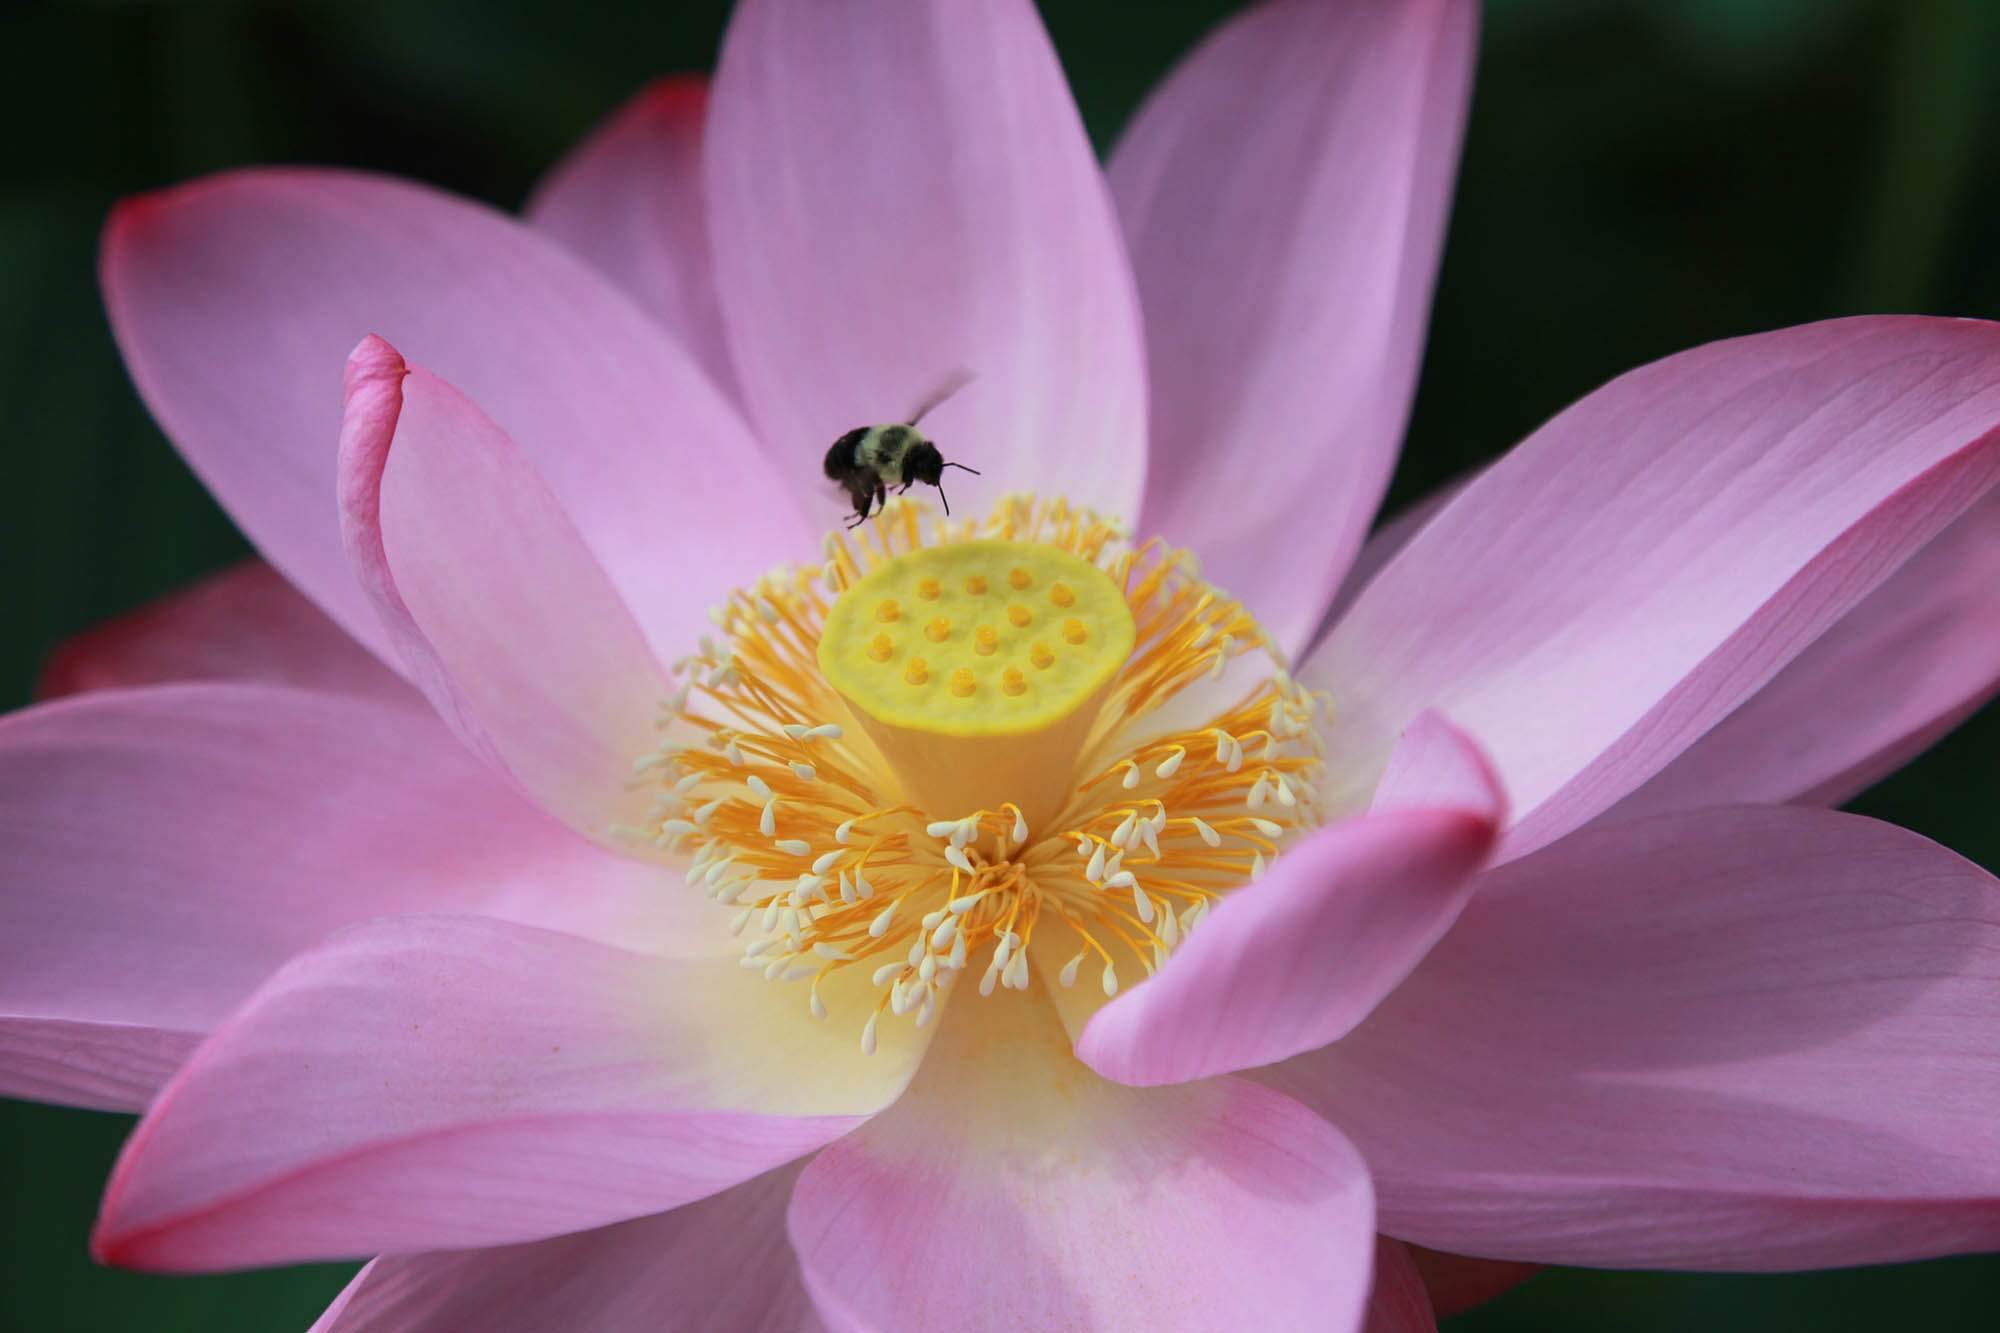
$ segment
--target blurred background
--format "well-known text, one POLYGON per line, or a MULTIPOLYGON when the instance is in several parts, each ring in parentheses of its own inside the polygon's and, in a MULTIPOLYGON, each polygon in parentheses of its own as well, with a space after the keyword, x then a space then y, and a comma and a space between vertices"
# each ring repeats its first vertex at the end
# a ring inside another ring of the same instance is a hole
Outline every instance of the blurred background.
MULTIPOLYGON (((2000 7, 1989 0, 1488 0, 1477 91, 1421 392, 1391 507, 1506 447, 1562 405, 1629 366, 1715 338, 1830 316, 1891 310, 2000 318, 2000 82, 2000 7)), ((0 18, 0 443, 12 481, 0 489, 0 707, 27 703, 41 660, 60 639, 238 558, 248 549, 153 426, 119 366, 92 275, 97 228, 115 198, 220 168, 259 162, 337 163, 415 176, 512 209, 565 147, 655 74, 709 68, 729 5, 722 0, 539 5, 522 0, 299 0, 119 0, 58 4, 9 2, 0 18)), ((93 1268, 84 1247, 99 1188, 131 1121, 124 1117, 0 1102, 0 1330, 305 1330, 352 1270, 334 1266, 202 1279, 149 1278, 93 1268)), ((1549 1271, 1449 1330, 1848 1330, 1991 1327, 2000 1259, 1974 1258, 1818 1275, 1737 1277, 1549 1271)), ((1222 0, 1049 0, 1043 10, 1099 148, 1110 145, 1140 96, 1205 29, 1239 6, 1222 0)), ((2000 709, 1992 709, 1857 804, 2000 870, 2000 709)))

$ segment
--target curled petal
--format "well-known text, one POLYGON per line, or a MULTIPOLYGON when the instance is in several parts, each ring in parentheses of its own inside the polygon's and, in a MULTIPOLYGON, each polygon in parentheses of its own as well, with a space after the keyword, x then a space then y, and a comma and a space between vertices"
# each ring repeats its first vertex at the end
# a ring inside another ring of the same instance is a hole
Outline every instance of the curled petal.
POLYGON ((1455 928, 1383 1004, 1344 1040, 1271 1069, 1264 1077, 1335 1119, 1359 1144, 1377 1178, 1384 1230, 1422 1245, 1498 1258, 1612 1267, 1772 1270, 1883 1262, 1994 1248, 2000 1237, 2000 1068, 1991 1035, 2000 1019, 2000 882, 1919 836, 1860 817, 1792 807, 1723 807, 1584 831, 1490 873, 1455 928))

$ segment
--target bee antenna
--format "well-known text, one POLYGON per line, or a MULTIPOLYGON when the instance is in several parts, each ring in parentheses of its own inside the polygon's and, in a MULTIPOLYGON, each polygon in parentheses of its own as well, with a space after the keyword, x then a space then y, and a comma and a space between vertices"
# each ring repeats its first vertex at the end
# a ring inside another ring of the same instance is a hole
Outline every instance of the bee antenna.
POLYGON ((970 468, 970 467, 961 463, 947 461, 941 465, 945 468, 956 467, 965 470, 974 475, 982 475, 979 470, 970 468))
POLYGON ((950 516, 950 510, 948 501, 941 483, 937 487, 940 499, 943 506, 946 518, 950 516))

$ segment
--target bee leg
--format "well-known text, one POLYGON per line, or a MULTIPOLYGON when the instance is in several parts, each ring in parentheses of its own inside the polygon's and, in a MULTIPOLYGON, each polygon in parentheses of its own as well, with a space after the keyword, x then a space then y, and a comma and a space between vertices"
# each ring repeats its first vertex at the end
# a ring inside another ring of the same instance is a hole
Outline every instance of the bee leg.
POLYGON ((915 482, 905 482, 897 492, 899 496, 907 492, 915 482))

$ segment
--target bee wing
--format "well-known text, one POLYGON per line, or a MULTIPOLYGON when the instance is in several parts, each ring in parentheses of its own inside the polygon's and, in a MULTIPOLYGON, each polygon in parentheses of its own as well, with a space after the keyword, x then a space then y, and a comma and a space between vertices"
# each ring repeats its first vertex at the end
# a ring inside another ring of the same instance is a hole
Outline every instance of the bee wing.
POLYGON ((904 424, 914 427, 933 409, 962 389, 976 377, 968 370, 960 369, 945 377, 920 404, 904 424))

